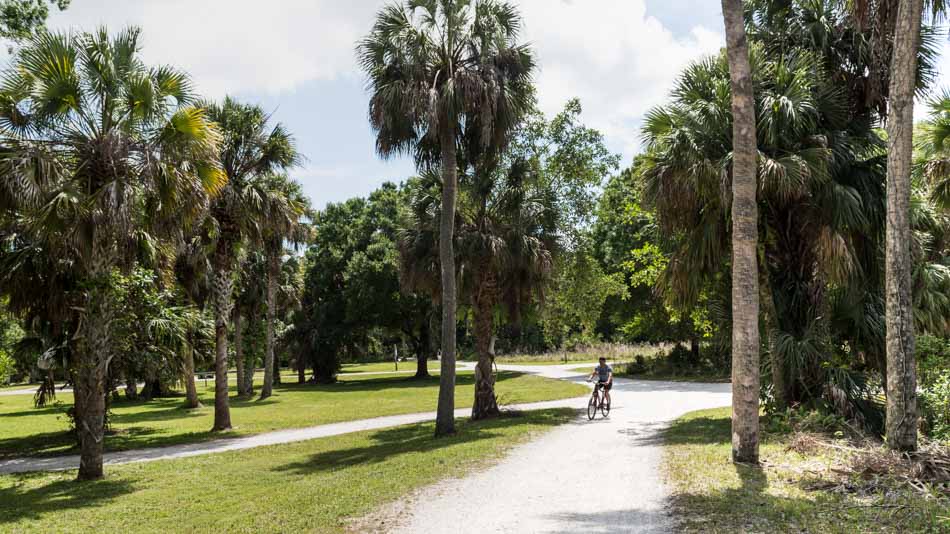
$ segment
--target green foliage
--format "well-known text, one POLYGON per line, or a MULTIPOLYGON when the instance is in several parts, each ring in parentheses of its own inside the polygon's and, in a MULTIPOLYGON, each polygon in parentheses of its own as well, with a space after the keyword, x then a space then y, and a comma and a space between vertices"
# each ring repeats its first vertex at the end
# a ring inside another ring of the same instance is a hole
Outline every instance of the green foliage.
POLYGON ((16 362, 7 350, 0 348, 0 385, 7 385, 16 370, 16 362))
POLYGON ((921 406, 921 414, 926 422, 929 433, 933 439, 945 442, 950 442, 950 371, 944 370, 933 377, 931 383, 920 390, 919 395, 921 406))
POLYGON ((54 5, 60 10, 66 9, 72 0, 1 0, 0 5, 0 38, 17 41, 25 39, 44 27, 46 21, 49 15, 49 5, 54 5))
POLYGON ((827 434, 842 438, 849 429, 845 418, 828 410, 822 410, 800 406, 793 408, 788 408, 783 411, 772 411, 768 416, 765 428, 768 433, 775 434, 788 434, 795 431, 827 434))
POLYGON ((611 297, 626 298, 626 287, 620 274, 608 274, 603 271, 598 263, 583 249, 569 255, 559 262, 556 270, 557 274, 552 284, 551 290, 542 312, 542 322, 547 340, 553 347, 571 346, 590 343, 596 340, 595 329, 606 300, 611 297))

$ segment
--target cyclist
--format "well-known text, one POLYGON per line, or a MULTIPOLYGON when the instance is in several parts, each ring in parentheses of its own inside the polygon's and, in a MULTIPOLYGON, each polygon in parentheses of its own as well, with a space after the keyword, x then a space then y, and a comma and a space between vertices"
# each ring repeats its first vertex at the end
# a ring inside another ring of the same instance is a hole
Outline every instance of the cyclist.
POLYGON ((609 392, 612 386, 613 374, 612 368, 606 363, 606 358, 602 357, 599 360, 599 365, 593 370, 588 379, 588 383, 593 379, 594 375, 598 375, 598 381, 596 387, 603 387, 604 389, 606 403, 610 405, 610 396, 609 392))

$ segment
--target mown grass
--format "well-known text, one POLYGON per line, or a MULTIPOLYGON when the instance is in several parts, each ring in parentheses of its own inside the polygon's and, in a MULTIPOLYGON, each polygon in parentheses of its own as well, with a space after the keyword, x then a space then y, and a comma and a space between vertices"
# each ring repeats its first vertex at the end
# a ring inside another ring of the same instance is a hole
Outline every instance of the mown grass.
POLYGON ((854 494, 805 489, 811 487, 821 487, 821 473, 836 460, 829 451, 804 456, 788 448, 789 436, 764 434, 760 452, 762 467, 736 465, 731 462, 730 408, 724 408, 690 413, 674 422, 665 433, 665 458, 666 472, 674 493, 673 501, 679 524, 677 532, 803 532, 826 533, 885 532, 950 532, 950 508, 946 501, 928 500, 915 492, 894 489, 884 506, 880 497, 860 497, 854 494))
MULTIPOLYGON (((438 377, 417 380, 401 375, 341 375, 341 381, 332 385, 308 385, 284 384, 276 387, 274 396, 266 400, 231 398, 231 418, 235 428, 225 436, 253 434, 281 429, 302 427, 389 415, 433 411, 437 405, 438 377)), ((132 402, 121 401, 113 403, 111 421, 113 433, 106 437, 106 450, 123 450, 203 441, 223 436, 209 431, 213 422, 213 380, 207 387, 199 383, 198 391, 204 407, 196 410, 184 410, 182 397, 132 402)), ((71 393, 59 393, 57 405, 39 409, 33 408, 31 395, 0 397, 0 457, 60 454, 73 451, 75 440, 69 432, 65 413, 72 401, 71 393)), ((508 404, 584 396, 588 391, 579 385, 522 374, 504 372, 499 374, 496 389, 500 401, 508 404)), ((474 390, 472 372, 458 374, 455 406, 462 408, 471 406, 474 390)))
MULTIPOLYGON (((346 374, 364 372, 398 372, 402 373, 415 372, 418 364, 414 361, 408 361, 398 362, 398 370, 392 361, 387 362, 359 363, 343 364, 341 370, 341 374, 346 374)), ((440 361, 427 361, 427 368, 429 373, 438 373, 440 370, 440 361)))
POLYGON ((459 422, 456 436, 434 439, 432 424, 420 424, 183 459, 107 467, 107 478, 98 482, 75 483, 75 472, 0 476, 0 532, 342 532, 348 530, 348 518, 364 516, 383 504, 397 501, 413 490, 447 477, 460 476, 502 456, 508 449, 573 418, 574 410, 546 410, 476 423, 459 422))

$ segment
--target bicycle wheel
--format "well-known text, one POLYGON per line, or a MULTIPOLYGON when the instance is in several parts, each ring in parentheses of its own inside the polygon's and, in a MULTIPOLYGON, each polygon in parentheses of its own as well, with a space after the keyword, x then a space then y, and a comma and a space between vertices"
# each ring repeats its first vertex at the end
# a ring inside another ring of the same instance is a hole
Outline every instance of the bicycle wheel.
POLYGON ((589 420, 593 420, 595 418, 597 410, 597 397, 596 392, 591 398, 588 405, 588 414, 589 420))
POLYGON ((604 417, 608 417, 610 410, 610 405, 609 401, 607 401, 605 396, 600 405, 601 411, 604 417))

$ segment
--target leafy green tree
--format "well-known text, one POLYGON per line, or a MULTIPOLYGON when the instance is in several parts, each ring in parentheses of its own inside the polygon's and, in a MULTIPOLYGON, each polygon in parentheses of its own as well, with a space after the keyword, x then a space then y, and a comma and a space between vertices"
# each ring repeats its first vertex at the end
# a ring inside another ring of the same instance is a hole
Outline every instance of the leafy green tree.
POLYGON ((1 0, 0 5, 0 38, 16 41, 21 41, 30 37, 38 30, 43 29, 49 14, 49 6, 54 5, 61 11, 66 9, 70 5, 70 0, 1 0))
MULTIPOLYGON (((2 177, 5 204, 19 212, 16 231, 11 233, 8 261, 11 268, 43 267, 47 272, 33 276, 68 277, 75 282, 51 284, 52 289, 69 287, 77 293, 53 297, 56 302, 80 310, 73 320, 59 325, 76 328, 69 332, 71 365, 74 371, 75 405, 81 457, 79 479, 101 478, 106 386, 109 366, 114 356, 110 338, 116 317, 110 284, 114 270, 127 264, 126 259, 149 231, 160 232, 168 220, 191 220, 226 183, 216 158, 220 135, 203 110, 194 106, 188 76, 169 67, 149 68, 140 60, 139 29, 127 29, 111 37, 104 29, 90 33, 41 33, 28 39, 16 52, 0 86, 0 121, 3 125, 2 177)), ((28 296, 8 286, 3 291, 17 299, 28 296)), ((23 280, 21 275, 6 273, 5 281, 23 280)), ((15 308, 27 309, 32 305, 19 302, 15 308)))
POLYGON ((219 125, 223 135, 220 160, 228 181, 209 208, 212 230, 207 237, 215 250, 211 255, 211 299, 215 320, 216 335, 215 378, 215 418, 213 430, 220 431, 231 428, 227 381, 228 355, 227 338, 229 321, 233 300, 232 294, 238 249, 245 242, 262 239, 261 228, 268 215, 269 202, 264 178, 295 166, 300 160, 292 137, 281 124, 269 125, 269 117, 260 107, 241 103, 227 97, 221 104, 205 103, 209 117, 219 125))
POLYGON ((415 154, 420 163, 437 161, 440 165, 443 181, 440 222, 440 254, 442 318, 442 370, 436 428, 437 436, 454 433, 454 400, 456 332, 456 272, 453 232, 456 205, 459 139, 468 124, 478 128, 483 145, 499 148, 503 146, 531 104, 530 78, 534 69, 534 60, 529 46, 518 43, 522 20, 516 8, 509 3, 492 0, 408 0, 404 3, 392 3, 379 12, 373 30, 358 46, 359 62, 371 81, 370 122, 377 134, 377 150, 383 158, 402 153, 415 154))

